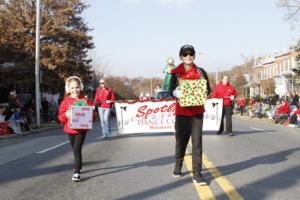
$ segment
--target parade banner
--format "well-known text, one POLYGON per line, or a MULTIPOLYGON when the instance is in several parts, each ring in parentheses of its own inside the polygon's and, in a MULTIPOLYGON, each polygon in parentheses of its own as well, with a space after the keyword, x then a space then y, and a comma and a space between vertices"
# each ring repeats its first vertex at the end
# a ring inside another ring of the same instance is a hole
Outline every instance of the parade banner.
POLYGON ((93 107, 91 106, 71 106, 70 109, 70 114, 69 127, 73 129, 92 129, 93 119, 93 107))
MULTIPOLYGON (((118 126, 120 134, 142 133, 157 132, 174 132, 175 112, 176 100, 169 100, 163 101, 159 100, 157 101, 140 101, 130 102, 126 101, 122 102, 116 102, 115 104, 117 119, 118 126)), ((204 119, 203 130, 218 130, 220 125, 221 120, 222 108, 222 99, 208 99, 205 106, 206 111, 204 114, 204 119)))
POLYGON ((116 102, 115 104, 118 126, 120 134, 136 133, 157 132, 174 132, 175 113, 175 109, 176 103, 174 100, 164 101, 138 101, 133 103, 131 102, 116 102))
POLYGON ((207 99, 205 106, 204 121, 203 126, 203 130, 210 131, 215 130, 213 131, 218 131, 221 123, 222 112, 223 108, 223 99, 211 98, 212 99, 207 99))

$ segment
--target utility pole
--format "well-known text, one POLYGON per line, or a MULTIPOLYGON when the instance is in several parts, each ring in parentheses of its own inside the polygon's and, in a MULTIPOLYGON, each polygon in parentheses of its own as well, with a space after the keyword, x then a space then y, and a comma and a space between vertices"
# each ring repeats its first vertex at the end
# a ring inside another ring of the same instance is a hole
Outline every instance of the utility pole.
POLYGON ((38 128, 40 125, 40 100, 41 102, 40 95, 40 75, 39 62, 40 50, 40 0, 37 0, 36 3, 36 42, 35 61, 35 92, 36 110, 36 122, 38 128))

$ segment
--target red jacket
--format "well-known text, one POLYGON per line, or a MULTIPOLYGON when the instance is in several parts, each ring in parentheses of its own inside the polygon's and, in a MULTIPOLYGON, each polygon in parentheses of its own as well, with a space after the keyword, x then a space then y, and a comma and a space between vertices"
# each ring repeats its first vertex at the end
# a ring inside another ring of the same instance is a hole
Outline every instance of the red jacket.
POLYGON ((223 105, 226 106, 231 105, 232 103, 232 99, 231 101, 230 97, 232 94, 235 98, 237 95, 237 93, 235 89, 232 85, 228 83, 225 85, 223 85, 222 81, 216 86, 215 86, 213 94, 213 98, 223 98, 223 105))
POLYGON ((289 105, 288 106, 288 101, 283 101, 283 105, 277 108, 277 113, 280 114, 289 114, 291 111, 289 105))
MULTIPOLYGON (((201 75, 197 69, 197 67, 195 64, 189 71, 185 71, 184 66, 185 65, 181 64, 171 71, 171 73, 176 73, 178 74, 178 78, 194 80, 192 79, 200 79, 201 77, 201 75)), ((199 106, 181 107, 179 103, 180 102, 176 102, 176 106, 175 113, 176 115, 189 116, 193 116, 201 114, 205 112, 204 106, 199 106)))
POLYGON ((238 105, 241 107, 245 107, 246 105, 246 100, 244 98, 240 98, 238 101, 238 105))
MULTIPOLYGON (((64 125, 64 132, 70 134, 77 134, 82 132, 86 132, 88 130, 77 129, 73 129, 69 128, 68 123, 69 125, 69 119, 65 114, 68 109, 69 111, 69 107, 72 105, 79 99, 84 99, 87 103, 88 105, 92 106, 91 102, 86 98, 82 96, 81 95, 78 99, 70 97, 71 96, 68 96, 64 98, 64 99, 61 103, 59 108, 59 112, 58 117, 59 121, 64 125)), ((94 117, 95 119, 95 116, 94 117)))
POLYGON ((253 98, 249 100, 251 101, 249 102, 251 106, 253 106, 255 102, 255 100, 253 98))
POLYGON ((96 93, 93 104, 95 106, 99 101, 100 103, 100 107, 103 108, 110 108, 112 107, 112 103, 106 103, 107 100, 114 101, 116 100, 114 93, 112 89, 113 88, 103 88, 99 87, 96 92, 96 93))

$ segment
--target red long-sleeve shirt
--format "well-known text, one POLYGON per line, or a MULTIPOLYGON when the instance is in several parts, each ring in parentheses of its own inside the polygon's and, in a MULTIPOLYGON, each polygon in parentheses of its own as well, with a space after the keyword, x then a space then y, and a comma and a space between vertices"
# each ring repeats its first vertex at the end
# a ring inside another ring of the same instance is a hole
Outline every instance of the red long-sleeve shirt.
POLYGON ((100 103, 100 107, 103 108, 110 108, 112 107, 112 103, 108 103, 106 102, 107 100, 114 101, 116 100, 115 95, 112 89, 113 88, 103 88, 99 87, 96 92, 96 93, 93 104, 95 106, 99 101, 100 103))
MULTIPOLYGON (((59 112, 58 117, 59 121, 63 124, 64 128, 64 132, 68 134, 77 134, 82 132, 86 132, 88 130, 77 129, 73 129, 69 128, 68 123, 69 125, 69 119, 66 115, 66 111, 68 111, 71 105, 74 105, 77 100, 81 100, 82 99, 86 101, 88 105, 92 106, 91 102, 86 98, 82 96, 81 96, 77 98, 73 98, 69 96, 67 96, 61 103, 59 108, 59 112)), ((95 121, 95 117, 94 115, 94 119, 95 121)))
POLYGON ((237 93, 235 89, 232 85, 228 83, 225 85, 223 85, 222 81, 214 88, 213 97, 214 98, 223 98, 223 105, 226 106, 231 105, 232 103, 232 99, 231 101, 230 97, 232 94, 235 98, 237 95, 237 93))
POLYGON ((287 101, 283 101, 283 105, 277 108, 277 113, 282 114, 289 114, 291 111, 287 101))
POLYGON ((238 105, 241 107, 245 107, 246 105, 246 100, 243 98, 242 98, 238 100, 238 105))

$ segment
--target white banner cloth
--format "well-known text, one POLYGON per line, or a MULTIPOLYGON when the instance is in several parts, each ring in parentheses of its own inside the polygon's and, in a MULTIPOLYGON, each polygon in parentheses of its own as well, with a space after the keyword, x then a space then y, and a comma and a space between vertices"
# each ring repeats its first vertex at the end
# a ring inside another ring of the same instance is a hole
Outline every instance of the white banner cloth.
MULTIPOLYGON (((142 133, 153 132, 174 132, 175 116, 175 112, 176 100, 169 100, 163 101, 157 100, 159 101, 154 101, 120 102, 116 102, 115 104, 118 126, 120 134, 142 133)), ((205 108, 203 130, 218 130, 220 125, 223 106, 222 105, 222 99, 208 99, 206 103, 205 108)))

